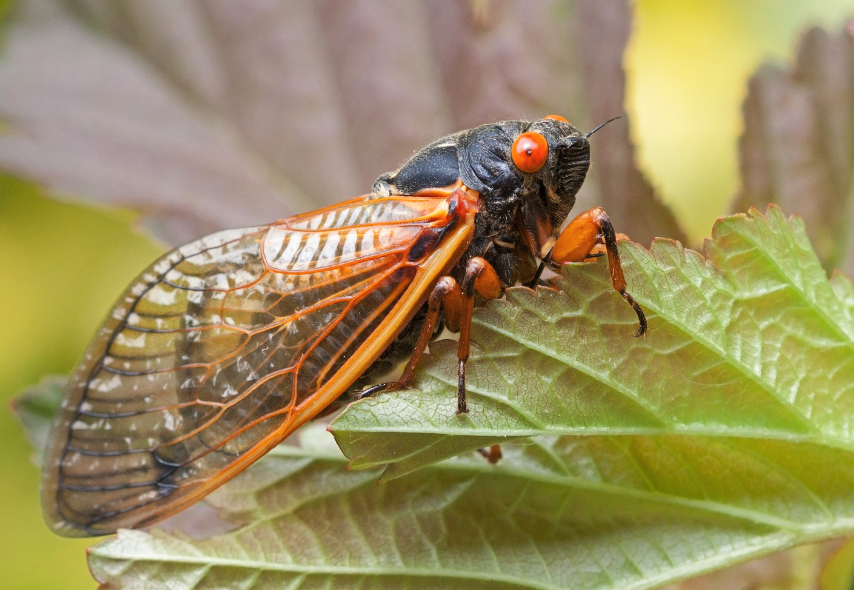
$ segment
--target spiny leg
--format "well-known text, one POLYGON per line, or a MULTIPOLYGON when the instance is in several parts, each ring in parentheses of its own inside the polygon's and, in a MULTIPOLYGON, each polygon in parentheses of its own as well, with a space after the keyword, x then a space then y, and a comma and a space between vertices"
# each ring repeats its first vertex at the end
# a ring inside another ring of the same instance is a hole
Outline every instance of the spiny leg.
MULTIPOLYGON (((443 307, 447 327, 454 332, 460 332, 457 356, 459 360, 458 379, 458 403, 457 414, 468 412, 465 384, 465 367, 470 353, 470 335, 475 291, 485 299, 495 299, 501 296, 503 288, 494 268, 481 257, 473 257, 466 265, 462 291, 455 280, 449 276, 442 277, 432 291, 428 301, 428 312, 413 353, 398 381, 379 384, 367 388, 359 394, 358 400, 383 392, 394 391, 408 388, 412 382, 415 370, 432 336, 439 313, 443 307)), ((488 449, 479 449, 480 453, 491 463, 496 464, 502 457, 500 445, 493 445, 488 449)))
POLYGON ((452 276, 444 276, 437 282, 428 300, 428 311, 421 331, 412 354, 398 381, 379 384, 371 386, 365 389, 358 395, 358 399, 369 397, 381 392, 395 391, 408 388, 412 382, 415 370, 433 334, 434 328, 443 304, 445 308, 446 321, 451 326, 459 326, 460 311, 462 304, 462 298, 459 286, 452 276))
POLYGON ((612 286, 632 307, 636 313, 639 321, 636 337, 643 335, 647 329, 647 323, 643 310, 626 290, 626 283, 622 268, 617 245, 617 238, 610 220, 602 208, 596 207, 580 214, 567 226, 558 238, 550 256, 551 261, 558 264, 582 261, 595 252, 603 239, 608 259, 612 286))
MULTIPOLYGON (((485 260, 479 257, 474 257, 467 263, 465 275, 463 281, 463 305, 462 310, 464 314, 459 320, 460 332, 458 351, 459 366, 458 375, 458 414, 468 412, 466 397, 465 374, 465 368, 470 350, 470 331, 473 311, 474 291, 486 300, 496 299, 500 297, 503 291, 502 285, 494 268, 485 260)), ((502 457, 500 445, 492 445, 487 449, 478 449, 479 453, 491 464, 496 464, 502 457)))
POLYGON ((480 257, 473 257, 467 262, 462 287, 463 301, 459 325, 460 331, 457 356, 459 360, 458 377, 458 413, 468 413, 466 396, 465 375, 465 370, 470 350, 470 337, 475 291, 487 300, 495 299, 501 296, 503 289, 499 278, 493 267, 484 259, 480 257))
POLYGON ((432 291, 428 301, 428 310, 426 318, 412 355, 398 381, 379 384, 367 388, 359 394, 358 400, 383 392, 394 391, 407 388, 411 385, 415 370, 432 336, 439 313, 444 305, 446 324, 451 331, 459 331, 458 355, 458 404, 457 413, 468 413, 465 384, 465 367, 469 356, 471 325, 475 291, 485 299, 494 299, 500 297, 503 289, 497 274, 492 266, 481 257, 474 257, 467 262, 461 290, 454 279, 449 276, 442 277, 432 291))

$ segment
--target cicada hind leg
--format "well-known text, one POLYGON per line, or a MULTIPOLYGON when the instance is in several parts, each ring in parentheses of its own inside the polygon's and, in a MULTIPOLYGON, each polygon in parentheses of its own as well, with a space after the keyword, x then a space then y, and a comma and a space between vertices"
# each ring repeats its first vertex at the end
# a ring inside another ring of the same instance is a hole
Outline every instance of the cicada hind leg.
POLYGON ((379 393, 407 389, 412 383, 416 368, 433 334, 440 312, 444 310, 445 323, 451 331, 459 331, 458 362, 457 413, 468 413, 465 380, 465 369, 470 349, 470 334, 475 292, 486 300, 500 297, 503 289, 497 274, 491 265, 481 257, 472 257, 467 264, 461 286, 452 276, 444 276, 437 282, 428 300, 428 312, 412 354, 398 381, 379 384, 367 388, 358 395, 359 399, 375 395, 379 393))
MULTIPOLYGON (((631 305, 637 315, 639 324, 635 337, 642 336, 648 328, 644 312, 639 305, 626 290, 626 283, 617 246, 617 237, 610 220, 602 208, 596 207, 582 213, 573 220, 563 231, 558 238, 549 257, 550 263, 560 265, 567 262, 581 262, 593 256, 607 255, 612 285, 615 290, 631 305)), ((626 237, 621 234, 621 239, 626 237)))

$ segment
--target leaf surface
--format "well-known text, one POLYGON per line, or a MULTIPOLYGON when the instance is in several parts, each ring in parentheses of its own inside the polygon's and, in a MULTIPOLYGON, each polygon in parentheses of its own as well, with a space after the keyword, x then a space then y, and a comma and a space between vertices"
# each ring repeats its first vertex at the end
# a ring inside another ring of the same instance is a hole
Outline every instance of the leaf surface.
POLYGON ((542 437, 527 444, 507 447, 505 461, 496 468, 473 456, 443 463, 379 486, 371 472, 343 471, 344 461, 332 451, 282 447, 212 496, 211 502, 225 510, 226 517, 246 525, 233 532, 200 541, 162 532, 125 531, 90 550, 90 565, 98 581, 117 587, 231 587, 278 588, 289 584, 326 587, 429 588, 572 588, 593 589, 650 588, 809 540, 850 531, 852 508, 849 491, 854 477, 854 462, 848 453, 804 445, 793 455, 791 445, 776 441, 668 436, 626 437, 542 437), (790 472, 789 465, 812 466, 790 472))
POLYGON ((668 240, 657 240, 650 251, 626 242, 621 250, 630 291, 648 314, 650 327, 646 336, 633 340, 634 313, 610 287, 606 264, 567 265, 557 289, 510 289, 505 300, 493 302, 476 314, 472 338, 475 345, 466 375, 471 411, 466 417, 454 414, 456 371, 453 343, 435 343, 416 390, 383 395, 351 405, 330 427, 355 469, 388 465, 385 477, 393 477, 451 455, 501 441, 501 437, 544 434, 579 435, 671 434, 749 438, 814 443, 837 449, 854 450, 854 330, 851 282, 838 274, 829 282, 810 246, 800 219, 788 220, 773 206, 765 217, 757 212, 721 219, 705 249, 707 259, 668 240))
POLYGON ((62 376, 51 375, 43 377, 40 383, 23 391, 12 401, 10 409, 22 425, 27 436, 34 449, 33 462, 40 467, 42 461, 42 454, 46 447, 53 418, 59 407, 63 397, 66 378, 62 376))

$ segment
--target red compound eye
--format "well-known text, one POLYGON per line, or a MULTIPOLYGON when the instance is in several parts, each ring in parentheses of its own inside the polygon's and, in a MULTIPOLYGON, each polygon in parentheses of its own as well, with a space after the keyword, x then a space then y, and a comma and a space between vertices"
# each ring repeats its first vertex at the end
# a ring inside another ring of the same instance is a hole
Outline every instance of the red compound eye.
POLYGON ((512 147, 512 159, 517 168, 524 173, 534 173, 540 170, 545 164, 547 160, 549 151, 547 140, 542 134, 535 132, 527 132, 520 135, 515 141, 512 147))
POLYGON ((550 120, 560 121, 561 122, 568 123, 567 119, 559 115, 554 115, 554 114, 543 117, 543 119, 550 120))

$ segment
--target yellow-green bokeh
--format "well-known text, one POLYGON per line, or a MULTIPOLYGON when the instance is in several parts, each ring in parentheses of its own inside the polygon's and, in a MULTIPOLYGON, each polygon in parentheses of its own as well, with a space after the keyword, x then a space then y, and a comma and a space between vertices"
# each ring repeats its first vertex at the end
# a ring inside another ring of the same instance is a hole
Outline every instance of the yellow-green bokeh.
MULTIPOLYGON (((637 2, 638 24, 626 61, 629 71, 629 110, 643 165, 696 240, 707 234, 715 217, 724 212, 737 184, 735 141, 740 128, 740 103, 748 74, 766 57, 788 58, 799 33, 806 24, 819 23, 838 29, 843 15, 854 13, 849 0, 724 0, 697 2, 678 0, 641 0, 637 2)), ((21 388, 37 381, 43 374, 68 372, 120 290, 161 250, 133 231, 131 214, 49 200, 30 185, 0 175, 0 400, 4 405, 21 388)), ((38 473, 29 460, 29 448, 8 412, 0 411, 0 471, 3 475, 0 485, 0 587, 16 589, 91 589, 95 586, 86 569, 84 548, 92 542, 57 538, 42 523, 38 501, 38 473)))
MULTIPOLYGON (((0 175, 0 307, 2 334, 0 341, 0 399, 4 407, 18 390, 39 380, 42 375, 67 373, 120 291, 160 250, 149 241, 131 230, 131 214, 65 204, 43 198, 36 188, 0 175)), ((50 532, 41 520, 38 493, 38 471, 30 461, 31 449, 9 411, 0 411, 0 465, 2 497, 0 504, 0 587, 18 590, 94 588, 87 569, 84 550, 92 541, 61 539, 50 532)))
POLYGON ((782 65, 792 56, 802 32, 809 26, 820 25, 838 35, 846 18, 854 18, 854 4, 849 0, 720 0, 716 1, 640 0, 636 2, 635 29, 626 59, 628 73, 628 104, 633 136, 639 147, 640 163, 696 244, 707 235, 715 219, 727 212, 730 200, 738 188, 736 139, 741 130, 741 103, 746 93, 746 80, 764 60, 772 60, 782 65))

